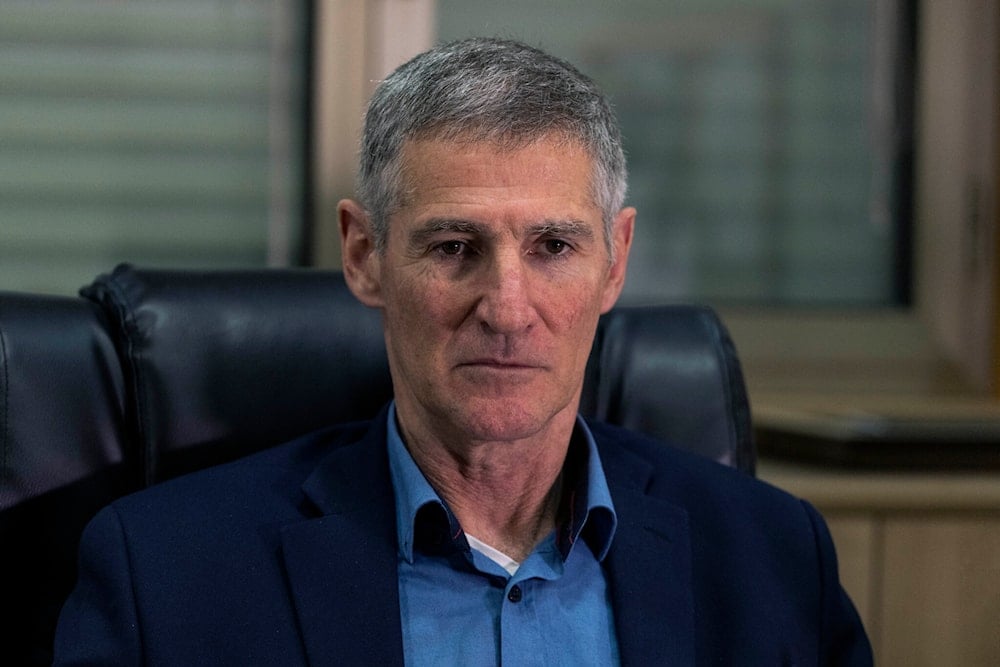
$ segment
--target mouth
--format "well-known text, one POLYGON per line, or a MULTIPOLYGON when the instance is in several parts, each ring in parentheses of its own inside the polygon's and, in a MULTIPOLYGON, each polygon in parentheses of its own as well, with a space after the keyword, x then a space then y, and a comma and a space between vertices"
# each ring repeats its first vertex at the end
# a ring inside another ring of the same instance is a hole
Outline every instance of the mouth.
POLYGON ((543 370, 544 366, 529 359, 517 358, 487 357, 480 357, 461 361, 456 365, 457 369, 485 379, 490 377, 495 378, 527 378, 543 370))
POLYGON ((545 371, 545 367, 528 359, 516 358, 480 357, 461 361, 453 367, 466 391, 476 395, 487 395, 497 397, 512 398, 526 391, 528 387, 541 380, 545 371))
POLYGON ((483 358, 466 361, 459 363, 458 367, 480 368, 501 370, 532 370, 541 368, 538 364, 522 361, 505 359, 483 358))

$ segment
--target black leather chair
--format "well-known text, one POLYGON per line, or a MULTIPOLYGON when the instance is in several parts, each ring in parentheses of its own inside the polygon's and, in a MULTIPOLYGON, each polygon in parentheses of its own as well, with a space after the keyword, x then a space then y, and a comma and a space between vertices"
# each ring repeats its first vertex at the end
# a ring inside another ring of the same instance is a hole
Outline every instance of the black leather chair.
MULTIPOLYGON (((81 529, 99 507, 123 494, 183 473, 244 455, 333 422, 370 418, 392 394, 378 314, 355 301, 338 273, 309 270, 191 271, 143 271, 124 265, 85 288, 80 299, 0 293, 0 571, 4 622, 0 623, 0 664, 46 664, 56 615, 75 578, 75 553, 81 529)), ((693 306, 618 308, 602 318, 587 370, 581 412, 649 433, 753 474, 755 459, 747 397, 735 351, 721 323, 711 310, 693 306)))
POLYGON ((96 305, 80 299, 0 293, 0 665, 49 664, 54 621, 75 577, 77 544, 84 524, 103 506, 136 487, 128 467, 124 426, 125 383, 103 313, 96 305))

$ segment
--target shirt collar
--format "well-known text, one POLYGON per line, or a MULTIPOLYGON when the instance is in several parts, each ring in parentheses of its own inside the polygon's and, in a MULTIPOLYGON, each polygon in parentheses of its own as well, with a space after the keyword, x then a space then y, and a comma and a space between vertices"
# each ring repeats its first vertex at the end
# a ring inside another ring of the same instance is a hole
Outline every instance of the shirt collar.
MULTIPOLYGON (((395 404, 391 403, 387 412, 387 443, 390 472, 395 495, 398 540, 401 557, 413 563, 415 548, 432 553, 445 554, 469 550, 468 543, 455 516, 425 478, 404 444, 396 422, 395 404)), ((610 548, 617 522, 614 507, 593 436, 583 419, 578 416, 564 473, 568 485, 563 501, 563 521, 557 532, 557 545, 565 559, 577 539, 582 537, 599 560, 603 560, 610 548)))

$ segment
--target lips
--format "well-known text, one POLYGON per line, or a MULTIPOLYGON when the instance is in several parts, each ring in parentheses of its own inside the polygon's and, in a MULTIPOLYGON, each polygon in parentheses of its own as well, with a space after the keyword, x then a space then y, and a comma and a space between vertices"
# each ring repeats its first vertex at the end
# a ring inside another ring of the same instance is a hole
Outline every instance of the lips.
POLYGON ((456 369, 470 375, 478 381, 499 380, 505 378, 524 381, 546 368, 541 364, 525 359, 487 357, 480 357, 461 361, 455 365, 456 369))
POLYGON ((542 367, 538 364, 525 361, 501 359, 481 358, 461 362, 456 366, 461 367, 473 367, 494 368, 500 370, 536 369, 542 367))

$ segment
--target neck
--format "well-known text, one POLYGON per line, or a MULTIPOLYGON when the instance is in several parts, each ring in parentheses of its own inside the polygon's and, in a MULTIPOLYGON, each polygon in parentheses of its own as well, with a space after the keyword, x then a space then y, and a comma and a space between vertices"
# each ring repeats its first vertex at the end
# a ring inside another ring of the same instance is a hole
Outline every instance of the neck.
POLYGON ((562 472, 575 420, 575 413, 572 420, 530 438, 512 442, 443 444, 436 440, 417 436, 400 423, 405 442, 415 461, 430 483, 454 513, 464 531, 520 562, 556 528, 562 495, 562 472))
POLYGON ((465 531, 521 563, 556 527, 561 495, 561 476, 557 475, 547 489, 540 483, 538 490, 530 489, 520 497, 484 484, 465 484, 451 492, 440 491, 465 531))

